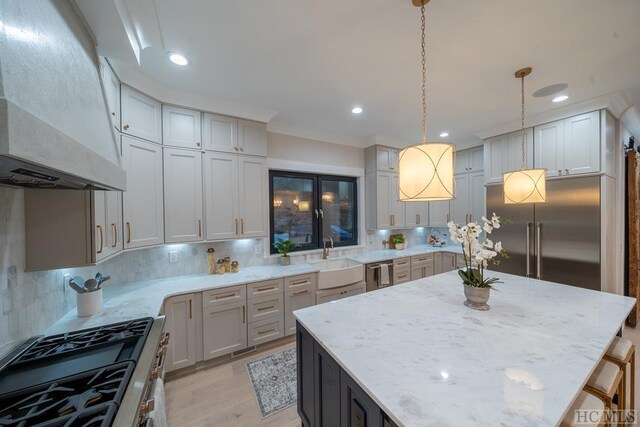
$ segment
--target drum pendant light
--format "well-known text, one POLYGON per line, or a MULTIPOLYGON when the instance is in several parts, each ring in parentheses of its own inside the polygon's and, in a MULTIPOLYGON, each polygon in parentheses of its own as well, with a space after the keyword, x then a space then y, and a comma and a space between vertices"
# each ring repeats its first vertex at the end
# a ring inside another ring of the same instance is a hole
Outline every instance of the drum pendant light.
POLYGON ((521 80, 521 129, 522 133, 521 152, 521 169, 516 171, 503 173, 503 182, 504 204, 510 204, 543 203, 547 202, 546 187, 546 169, 526 169, 526 142, 525 117, 524 77, 530 74, 532 69, 529 67, 516 71, 515 77, 521 80))
POLYGON ((399 201, 431 201, 448 200, 454 198, 454 167, 455 145, 444 143, 427 143, 426 128, 426 53, 425 20, 425 6, 430 0, 411 0, 414 5, 421 8, 422 99, 422 140, 420 144, 408 147, 401 151, 399 155, 398 170, 399 201))

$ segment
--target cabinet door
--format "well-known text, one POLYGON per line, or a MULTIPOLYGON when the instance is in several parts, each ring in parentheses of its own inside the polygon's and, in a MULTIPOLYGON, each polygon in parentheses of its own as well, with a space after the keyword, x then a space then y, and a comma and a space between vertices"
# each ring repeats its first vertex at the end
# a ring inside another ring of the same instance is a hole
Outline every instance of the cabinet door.
POLYGON ((429 202, 429 225, 433 227, 446 227, 450 217, 450 213, 449 208, 450 204, 449 201, 440 201, 436 202, 429 202))
POLYGON ((122 136, 122 161, 127 174, 127 191, 123 193, 123 213, 125 229, 125 248, 133 248, 164 243, 163 187, 163 171, 162 148, 155 144, 124 136, 122 136))
POLYGON ((202 153, 198 151, 164 148, 163 152, 164 162, 164 193, 165 215, 165 241, 169 243, 198 241, 203 239, 202 163, 202 153))
POLYGON ((94 226, 94 236, 93 241, 96 261, 99 261, 108 256, 108 245, 105 233, 107 229, 106 208, 106 191, 93 191, 93 204, 94 226))
POLYGON ((588 113, 566 119, 564 121, 565 138, 564 139, 564 172, 569 175, 600 172, 600 134, 599 111, 588 113))
POLYGON ((241 154, 245 154, 261 156, 267 156, 267 147, 266 124, 262 123, 244 120, 238 120, 238 148, 241 154))
POLYGON ((219 151, 231 153, 238 152, 238 120, 230 117, 204 113, 203 132, 204 148, 207 150, 219 151))
POLYGON ((203 337, 204 361, 241 350, 247 347, 247 325, 246 321, 247 311, 245 302, 241 301, 236 303, 232 303, 203 308, 203 337))
POLYGON ((398 156, 398 150, 388 147, 376 146, 376 153, 377 169, 381 171, 390 171, 397 172, 398 156))
POLYGON ((158 143, 162 143, 161 104, 157 101, 127 86, 122 85, 121 90, 122 128, 123 133, 158 143))
POLYGON ((239 156, 238 166, 239 186, 238 198, 239 204, 240 236, 244 238, 268 237, 268 213, 267 209, 268 203, 268 175, 266 163, 266 158, 245 156, 239 156))
POLYGON ((468 215, 470 211, 470 204, 469 199, 470 195, 469 190, 469 173, 463 173, 455 176, 455 181, 456 197, 450 201, 450 217, 452 221, 458 224, 467 224, 468 220, 468 215))
MULTIPOLYGON (((521 169, 522 163, 522 131, 516 131, 507 135, 508 139, 502 152, 503 156, 503 173, 521 169)), ((525 160, 527 168, 532 168, 534 163, 533 153, 534 141, 533 127, 525 129, 526 143, 525 148, 526 158, 525 160)), ((500 177, 500 182, 502 182, 502 174, 500 177)))
POLYGON ((484 146, 480 146, 475 148, 469 149, 469 171, 480 171, 484 170, 484 146))
POLYGON ((482 217, 486 215, 486 190, 484 182, 484 173, 481 171, 469 174, 469 184, 470 220, 473 222, 480 222, 482 217))
POLYGON ((398 178, 397 174, 392 173, 389 181, 391 186, 389 190, 390 198, 390 210, 392 221, 392 228, 401 228, 405 226, 405 203, 399 201, 399 197, 398 178))
POLYGON ((194 294, 188 294, 168 298, 165 302, 165 330, 170 334, 170 338, 167 353, 167 359, 166 370, 170 371, 190 366, 196 363, 196 334, 194 310, 194 294))
POLYGON ((163 126, 162 140, 164 145, 196 149, 200 149, 202 137, 201 134, 201 114, 199 111, 164 105, 163 104, 162 109, 163 118, 162 122, 163 126))
POLYGON ((207 240, 228 239, 239 236, 238 193, 238 156, 230 154, 211 152, 206 152, 204 169, 205 185, 206 236, 207 240))
MULTIPOLYGON (((521 168, 521 131, 511 133, 497 136, 485 141, 484 148, 484 163, 485 179, 487 183, 498 183, 502 182, 504 173, 521 168)), ((526 152, 527 167, 532 167, 533 163, 533 129, 526 129, 527 141, 526 152)))
POLYGON ((110 117, 112 124, 116 129, 120 130, 120 83, 115 74, 104 58, 101 58, 100 63, 101 61, 103 83, 105 91, 105 95, 110 117))
POLYGON ((442 266, 443 263, 442 260, 443 253, 439 252, 438 253, 434 253, 434 275, 440 274, 444 272, 442 266))
POLYGON ((285 295, 284 305, 285 335, 291 335, 295 333, 296 325, 295 317, 293 315, 293 311, 308 307, 315 305, 315 297, 313 288, 310 286, 307 287, 287 292, 285 295))
POLYGON ((368 395, 341 369, 341 390, 340 395, 341 403, 340 407, 341 411, 341 425, 353 427, 378 427, 382 425, 382 411, 368 395))
POLYGON ((564 151, 564 120, 554 122, 534 127, 535 136, 534 151, 534 163, 536 168, 547 168, 547 177, 552 177, 562 175, 564 151))
POLYGON ((315 410, 316 406, 315 393, 315 342, 312 336, 297 322, 296 336, 297 378, 297 411, 304 427, 316 426, 315 421, 315 410))
POLYGON ((339 364, 316 342, 314 342, 314 398, 316 406, 315 409, 315 426, 320 427, 329 427, 340 426, 340 377, 341 369, 339 364))
POLYGON ((429 206, 428 202, 403 202, 405 207, 405 227, 423 227, 429 225, 429 206))
POLYGON ((417 280, 426 277, 425 274, 425 267, 423 266, 419 266, 417 267, 412 267, 411 270, 411 280, 417 280))
POLYGON ((455 152, 455 166, 454 173, 457 174, 466 172, 469 170, 470 156, 470 150, 460 150, 455 152))
POLYGON ((441 270, 442 272, 446 272, 451 271, 456 269, 456 254, 452 253, 444 252, 446 253, 442 253, 442 266, 441 270))
POLYGON ((394 173, 383 173, 379 172, 368 176, 368 183, 372 182, 375 189, 375 196, 376 204, 375 208, 376 212, 376 229, 383 229, 390 228, 392 223, 391 210, 391 195, 390 190, 392 185, 394 173))

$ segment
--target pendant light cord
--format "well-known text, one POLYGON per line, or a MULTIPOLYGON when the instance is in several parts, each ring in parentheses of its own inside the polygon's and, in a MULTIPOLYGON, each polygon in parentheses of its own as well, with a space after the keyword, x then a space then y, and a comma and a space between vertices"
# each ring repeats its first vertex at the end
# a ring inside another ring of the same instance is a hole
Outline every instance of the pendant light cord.
POLYGON ((525 161, 526 146, 527 140, 526 142, 525 119, 525 100, 524 83, 524 79, 525 75, 523 74, 521 77, 521 122, 522 136, 521 151, 522 149, 521 158, 521 169, 524 170, 526 169, 526 159, 525 161))
POLYGON ((426 27, 425 12, 425 4, 423 1, 421 8, 421 46, 422 68, 422 142, 425 143, 427 142, 426 126, 426 40, 425 31, 426 27))

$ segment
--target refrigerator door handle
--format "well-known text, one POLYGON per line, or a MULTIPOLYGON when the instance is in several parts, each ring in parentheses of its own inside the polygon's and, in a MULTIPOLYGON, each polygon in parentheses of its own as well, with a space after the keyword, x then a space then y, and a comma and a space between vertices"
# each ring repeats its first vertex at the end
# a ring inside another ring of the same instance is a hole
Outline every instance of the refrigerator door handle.
POLYGON ((526 225, 526 277, 531 277, 531 266, 530 241, 530 236, 532 223, 528 222, 526 225))
POLYGON ((536 264, 537 274, 537 279, 542 279, 541 248, 541 229, 542 223, 536 223, 536 254, 537 260, 536 264))

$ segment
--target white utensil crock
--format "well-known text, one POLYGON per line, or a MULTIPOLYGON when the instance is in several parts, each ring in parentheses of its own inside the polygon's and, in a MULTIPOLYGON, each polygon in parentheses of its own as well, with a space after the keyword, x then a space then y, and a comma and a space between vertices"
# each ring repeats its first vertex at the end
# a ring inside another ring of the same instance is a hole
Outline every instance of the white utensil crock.
POLYGON ((103 299, 103 295, 102 288, 98 290, 93 292, 79 293, 77 295, 77 309, 78 317, 85 317, 93 315, 98 313, 102 311, 103 299))

